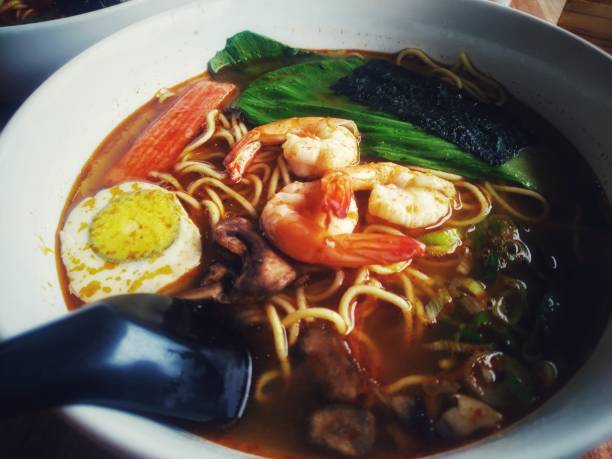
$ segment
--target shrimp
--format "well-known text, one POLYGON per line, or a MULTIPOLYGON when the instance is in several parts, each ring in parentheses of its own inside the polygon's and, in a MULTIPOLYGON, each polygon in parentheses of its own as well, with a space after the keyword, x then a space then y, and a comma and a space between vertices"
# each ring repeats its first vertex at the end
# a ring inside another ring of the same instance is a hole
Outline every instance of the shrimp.
POLYGON ((409 260, 424 253, 424 245, 411 237, 382 234, 353 234, 359 218, 357 206, 347 176, 340 173, 326 175, 323 179, 309 182, 293 182, 286 186, 267 203, 262 212, 260 222, 266 236, 274 245, 287 255, 302 262, 337 267, 354 268, 372 264, 387 264, 409 260), (325 202, 332 203, 330 208, 325 202))
POLYGON ((263 145, 282 145, 283 153, 291 171, 300 178, 316 178, 320 177, 330 170, 357 164, 359 160, 359 144, 360 136, 357 126, 353 121, 335 118, 313 117, 288 118, 254 128, 245 135, 242 140, 236 143, 224 161, 230 180, 235 183, 239 182, 249 164, 263 145))
MULTIPOLYGON (((450 215, 457 202, 457 191, 451 182, 431 174, 412 170, 408 167, 386 162, 380 162, 343 168, 340 172, 347 176, 354 191, 370 189, 371 193, 368 201, 367 218, 371 221, 381 220, 410 229, 431 227, 446 220, 450 215)), ((346 202, 325 202, 328 208, 337 209, 340 214, 345 212, 346 202)), ((334 200, 337 196, 327 195, 327 199, 334 200)))

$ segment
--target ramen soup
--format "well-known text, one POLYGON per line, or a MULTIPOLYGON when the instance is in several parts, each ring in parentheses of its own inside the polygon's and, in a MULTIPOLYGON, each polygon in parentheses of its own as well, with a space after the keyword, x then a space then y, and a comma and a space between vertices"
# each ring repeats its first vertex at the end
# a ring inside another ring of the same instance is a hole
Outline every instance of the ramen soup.
POLYGON ((560 133, 509 94, 493 77, 477 69, 464 52, 450 66, 437 63, 420 49, 405 49, 394 55, 356 51, 309 51, 290 47, 248 31, 236 35, 209 61, 207 72, 157 94, 110 133, 83 168, 59 222, 57 254, 69 309, 113 295, 134 292, 162 292, 207 303, 240 329, 252 352, 255 383, 243 418, 227 426, 191 426, 199 435, 228 447, 268 457, 414 457, 449 449, 498 431, 526 415, 553 394, 586 360, 608 319, 605 251, 609 244, 609 208, 592 171, 560 133))

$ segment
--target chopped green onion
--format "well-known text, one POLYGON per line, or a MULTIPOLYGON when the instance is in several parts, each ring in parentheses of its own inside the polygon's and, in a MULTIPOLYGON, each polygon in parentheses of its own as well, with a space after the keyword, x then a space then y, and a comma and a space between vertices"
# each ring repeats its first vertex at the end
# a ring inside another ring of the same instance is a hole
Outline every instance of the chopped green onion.
POLYGON ((426 245, 426 252, 430 255, 437 257, 452 254, 462 243, 461 234, 459 230, 455 228, 446 229, 426 233, 418 239, 426 245))
POLYGON ((482 400, 493 407, 500 408, 511 406, 517 402, 527 406, 536 400, 532 379, 526 368, 515 359, 502 352, 489 352, 477 353, 469 359, 465 366, 464 382, 469 389, 482 400))
POLYGON ((468 277, 454 277, 449 284, 449 290, 451 294, 454 298, 458 298, 466 294, 470 294, 478 298, 482 298, 486 293, 484 284, 472 278, 468 277))
POLYGON ((471 343, 467 343, 448 340, 439 340, 423 344, 422 348, 432 351, 436 351, 460 353, 468 353, 480 351, 486 351, 494 349, 495 345, 488 343, 481 344, 471 343))
POLYGON ((469 295, 465 295, 458 300, 460 304, 464 307, 469 314, 475 314, 484 311, 486 308, 484 303, 469 295))
POLYGON ((469 248, 466 248, 462 256, 461 256, 459 264, 456 269, 456 272, 463 275, 468 275, 472 271, 473 267, 473 256, 469 248))
POLYGON ((475 314, 485 310, 486 306, 484 302, 484 297, 486 296, 485 285, 475 279, 468 277, 454 277, 449 284, 449 291, 452 297, 458 301, 466 310, 470 314, 475 314))
POLYGON ((474 254, 481 267, 484 278, 488 281, 495 280, 499 272, 516 265, 530 263, 531 255, 529 248, 521 239, 521 235, 518 227, 511 218, 505 215, 494 214, 477 224, 474 230, 468 234, 474 254))
POLYGON ((156 99, 157 98, 159 103, 163 102, 167 99, 176 95, 173 91, 167 88, 160 88, 155 95, 156 99))
POLYGON ((463 341, 476 342, 478 343, 483 341, 484 337, 480 330, 476 327, 472 326, 467 326, 460 331, 459 338, 463 341))
POLYGON ((429 301, 425 306, 425 315, 429 323, 436 323, 438 317, 440 313, 446 305, 452 301, 452 298, 447 289, 443 288, 437 291, 436 296, 429 301))
POLYGON ((490 299, 493 314, 505 323, 511 325, 515 325, 519 322, 527 308, 527 288, 525 283, 517 279, 509 278, 504 278, 504 284, 510 288, 503 291, 499 297, 490 299))
POLYGON ((488 313, 483 311, 475 315, 474 314, 473 321, 476 326, 478 326, 489 325, 491 321, 488 313))

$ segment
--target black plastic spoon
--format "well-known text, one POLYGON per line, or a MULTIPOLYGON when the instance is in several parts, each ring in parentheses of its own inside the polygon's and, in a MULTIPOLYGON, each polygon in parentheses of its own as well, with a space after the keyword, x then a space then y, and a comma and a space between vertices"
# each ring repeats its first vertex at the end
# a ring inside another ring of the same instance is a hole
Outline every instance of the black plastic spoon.
POLYGON ((239 335, 208 310, 215 306, 153 294, 134 294, 115 297, 90 305, 61 319, 0 343, 0 415, 5 417, 32 410, 75 403, 95 404, 148 414, 159 415, 200 422, 227 422, 241 417, 248 397, 252 370, 251 358, 239 335))

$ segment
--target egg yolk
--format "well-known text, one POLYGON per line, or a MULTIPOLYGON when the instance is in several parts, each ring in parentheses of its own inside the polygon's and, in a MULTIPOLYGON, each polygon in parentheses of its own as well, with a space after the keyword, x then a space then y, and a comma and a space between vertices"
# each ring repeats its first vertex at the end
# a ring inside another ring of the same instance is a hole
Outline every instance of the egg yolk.
POLYGON ((98 256, 113 262, 129 261, 161 255, 176 239, 179 231, 180 215, 174 195, 158 190, 142 190, 119 195, 108 203, 93 219, 89 233, 89 238, 92 249, 98 256))

